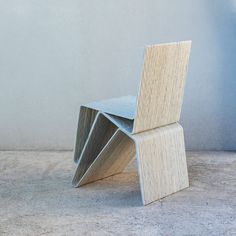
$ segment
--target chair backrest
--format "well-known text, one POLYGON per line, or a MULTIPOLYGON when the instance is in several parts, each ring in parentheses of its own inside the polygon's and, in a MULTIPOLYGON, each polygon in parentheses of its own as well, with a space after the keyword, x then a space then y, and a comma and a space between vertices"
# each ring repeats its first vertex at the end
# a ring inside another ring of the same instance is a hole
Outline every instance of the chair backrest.
POLYGON ((136 114, 134 122, 133 133, 137 133, 173 123, 179 121, 181 110, 187 69, 191 46, 191 41, 184 41, 175 43, 154 45, 146 47, 142 77, 137 102, 136 114))

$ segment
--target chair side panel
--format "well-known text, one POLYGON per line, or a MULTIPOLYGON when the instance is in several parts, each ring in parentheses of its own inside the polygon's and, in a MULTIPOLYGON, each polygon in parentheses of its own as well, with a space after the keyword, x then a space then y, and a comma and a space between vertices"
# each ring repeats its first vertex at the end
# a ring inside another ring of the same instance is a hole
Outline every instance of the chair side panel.
POLYGON ((117 127, 109 120, 100 113, 99 113, 97 117, 97 119, 95 119, 93 127, 92 126, 91 131, 89 134, 86 142, 77 163, 77 169, 74 178, 73 182, 74 186, 77 186, 79 181, 93 162, 104 148, 108 142, 115 133, 117 129, 117 127))
POLYGON ((166 126, 149 131, 134 135, 137 147, 137 155, 141 188, 143 203, 145 205, 174 193, 188 187, 189 185, 188 175, 185 151, 183 129, 178 123, 166 126))
POLYGON ((96 117, 98 113, 98 111, 82 106, 81 105, 79 117, 78 124, 76 139, 74 155, 74 161, 77 162, 80 156, 88 137, 90 131, 96 117))

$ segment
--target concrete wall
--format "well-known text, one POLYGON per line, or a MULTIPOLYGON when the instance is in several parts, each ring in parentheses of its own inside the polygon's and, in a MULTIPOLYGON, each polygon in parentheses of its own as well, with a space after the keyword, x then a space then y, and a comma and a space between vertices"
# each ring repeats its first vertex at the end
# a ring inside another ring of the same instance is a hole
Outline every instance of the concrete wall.
POLYGON ((82 103, 110 97, 136 93, 140 76, 144 44, 193 39, 193 46, 181 122, 185 129, 186 143, 188 149, 200 150, 204 149, 213 150, 225 149, 230 150, 236 149, 236 21, 236 1, 198 0, 191 1, 187 0, 147 0, 143 1, 133 0, 107 1, 86 0, 49 0, 45 1, 33 0, 0 0, 0 149, 69 149, 73 148, 79 108, 82 103))

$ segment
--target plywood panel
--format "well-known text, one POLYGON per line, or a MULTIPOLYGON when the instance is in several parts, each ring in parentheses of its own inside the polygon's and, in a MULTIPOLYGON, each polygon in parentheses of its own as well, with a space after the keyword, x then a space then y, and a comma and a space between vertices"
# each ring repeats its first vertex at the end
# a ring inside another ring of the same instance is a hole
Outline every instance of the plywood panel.
POLYGON ((107 118, 123 131, 126 133, 130 134, 132 133, 134 120, 126 119, 121 117, 108 114, 104 114, 107 118))
POLYGON ((134 119, 136 108, 136 97, 134 96, 122 96, 124 97, 115 98, 99 101, 93 102, 86 105, 86 107, 97 110, 101 112, 106 113, 117 116, 132 120, 134 119))
POLYGON ((138 160, 140 181, 143 203, 145 205, 188 187, 189 185, 184 142, 183 129, 178 123, 160 128, 134 135, 137 147, 137 156, 138 160))
POLYGON ((78 161, 80 156, 88 137, 90 131, 96 117, 98 113, 98 111, 88 108, 81 106, 80 111, 78 124, 76 140, 74 155, 74 161, 76 162, 78 161))
POLYGON ((88 169, 80 181, 79 185, 82 185, 96 181, 122 172, 135 155, 136 150, 135 149, 135 145, 132 139, 131 139, 125 134, 122 131, 118 130, 111 139, 106 146, 94 161, 88 169))
POLYGON ((190 40, 185 42, 157 45, 147 47, 144 61, 144 65, 140 88, 137 104, 137 110, 134 125, 133 133, 136 133, 173 123, 179 121, 181 110, 186 75, 191 45, 190 40))
POLYGON ((116 132, 117 128, 113 123, 101 114, 98 114, 98 116, 92 129, 85 144, 78 161, 77 168, 74 178, 74 182, 78 182, 82 177, 93 162, 97 157, 102 150, 114 134, 116 132))

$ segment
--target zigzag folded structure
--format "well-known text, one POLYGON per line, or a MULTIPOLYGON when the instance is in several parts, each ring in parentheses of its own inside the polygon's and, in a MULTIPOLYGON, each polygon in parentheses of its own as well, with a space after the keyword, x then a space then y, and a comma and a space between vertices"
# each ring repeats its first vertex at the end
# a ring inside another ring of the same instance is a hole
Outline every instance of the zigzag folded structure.
POLYGON ((91 103, 85 106, 81 106, 77 132, 74 160, 77 165, 76 172, 73 179, 73 186, 78 187, 113 175, 121 173, 130 161, 136 156, 138 163, 138 168, 142 199, 144 206, 148 204, 185 188, 189 186, 185 149, 183 129, 179 123, 186 75, 191 45, 191 41, 185 41, 183 42, 147 46, 145 55, 143 72, 138 97, 129 96, 91 103))

